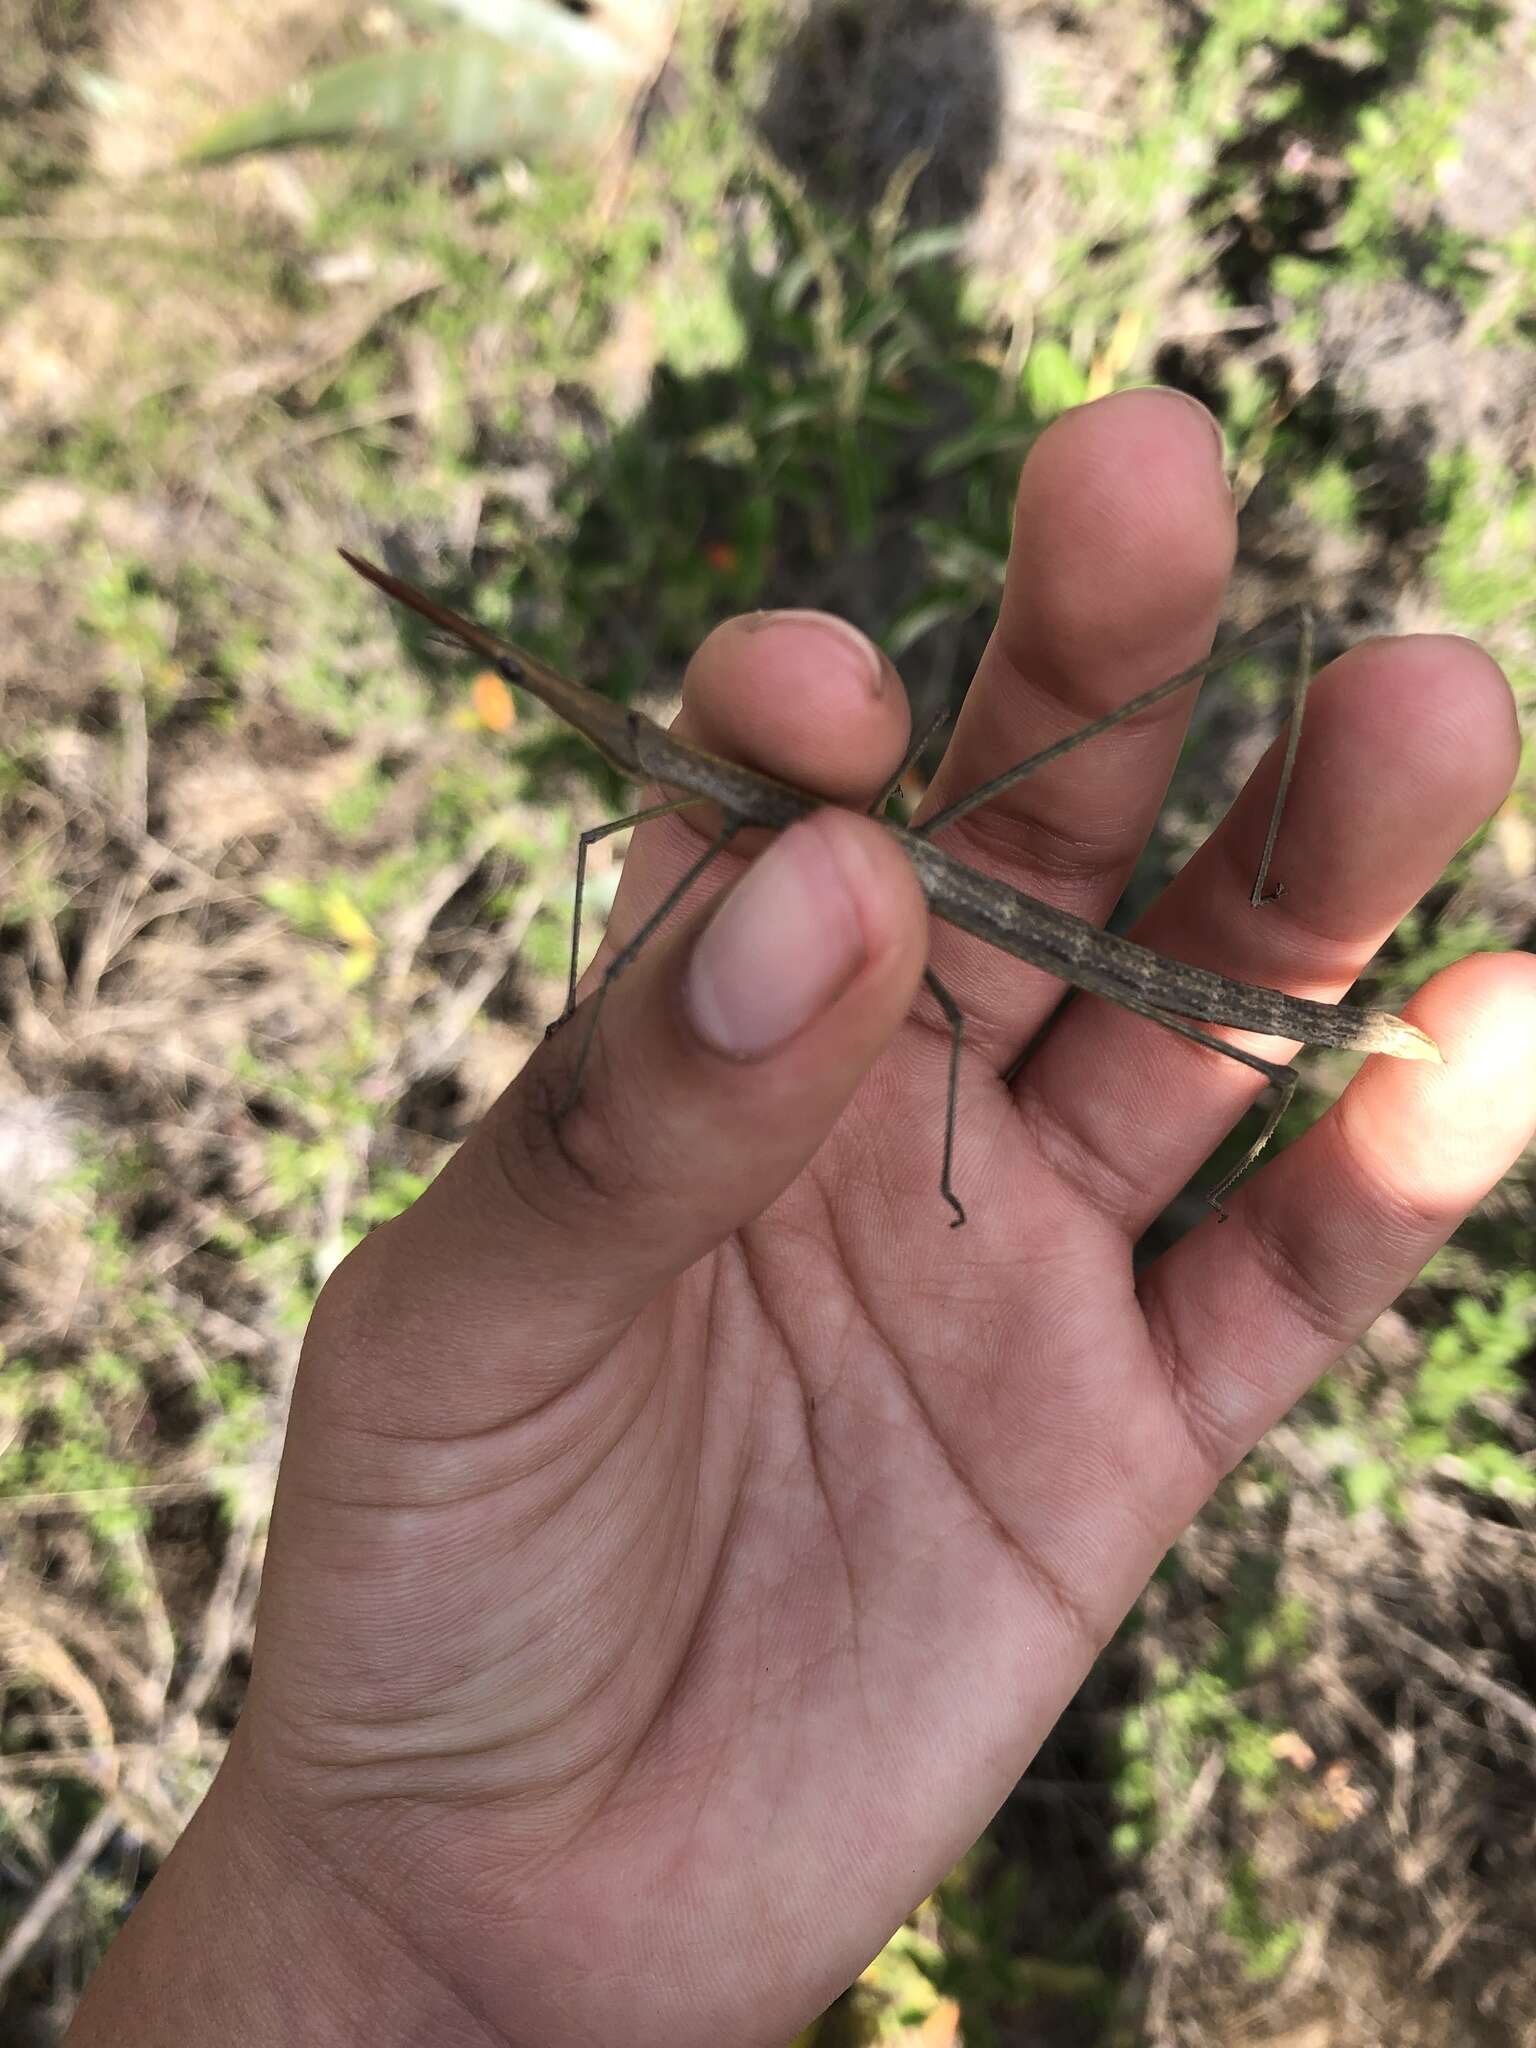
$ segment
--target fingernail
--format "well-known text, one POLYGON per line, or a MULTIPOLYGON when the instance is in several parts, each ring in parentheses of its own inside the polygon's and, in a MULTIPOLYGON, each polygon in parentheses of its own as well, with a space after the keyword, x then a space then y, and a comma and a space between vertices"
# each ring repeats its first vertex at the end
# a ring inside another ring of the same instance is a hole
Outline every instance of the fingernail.
POLYGON ((738 1059, 761 1058, 786 1042, 829 1006, 865 962, 866 948, 861 923, 828 829, 814 817, 795 826, 772 843, 721 904, 695 946, 685 982, 685 998, 694 1030, 713 1049, 738 1059))
POLYGON ((861 630, 833 614, 809 609, 789 609, 761 612, 741 621, 744 631, 756 633, 771 629, 780 636, 798 635, 801 644, 796 651, 802 660, 824 663, 832 660, 847 669, 859 686, 878 696, 884 692, 888 674, 878 649, 861 630))
POLYGON ((1204 403, 1188 393, 1171 387, 1162 387, 1199 415, 1213 438, 1219 466, 1225 479, 1226 473, 1226 447, 1223 429, 1218 419, 1204 403))

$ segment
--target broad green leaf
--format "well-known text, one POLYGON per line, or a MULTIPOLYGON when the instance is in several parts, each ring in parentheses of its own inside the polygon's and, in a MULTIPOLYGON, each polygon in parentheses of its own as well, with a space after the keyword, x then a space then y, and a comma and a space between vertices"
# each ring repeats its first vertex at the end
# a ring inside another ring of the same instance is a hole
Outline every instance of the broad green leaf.
POLYGON ((596 162, 621 131, 646 72, 637 55, 587 20, 556 7, 521 0, 526 13, 515 52, 502 37, 475 28, 449 31, 427 46, 384 51, 340 64, 300 79, 282 94, 229 116, 190 147, 188 161, 214 163, 255 151, 336 142, 378 141, 414 156, 469 161, 515 155, 540 163, 574 168, 596 162))

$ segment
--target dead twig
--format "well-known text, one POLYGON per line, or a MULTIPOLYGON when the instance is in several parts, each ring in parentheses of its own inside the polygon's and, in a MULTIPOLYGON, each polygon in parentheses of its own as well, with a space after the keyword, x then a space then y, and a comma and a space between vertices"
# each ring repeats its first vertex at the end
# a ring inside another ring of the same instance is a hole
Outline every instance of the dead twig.
POLYGON ((47 1879, 13 1927, 0 1951, 0 1992, 5 1987, 61 1913, 67 1909, 78 1885, 108 1842, 123 1825, 123 1816, 116 1798, 109 1798, 78 1836, 72 1848, 47 1879))
POLYGON ((1464 1654, 1456 1657, 1386 1616, 1377 1614, 1376 1626, 1380 1633, 1452 1687, 1484 1703, 1512 1722, 1536 1745, 1536 1704, 1506 1685, 1478 1670, 1464 1654))

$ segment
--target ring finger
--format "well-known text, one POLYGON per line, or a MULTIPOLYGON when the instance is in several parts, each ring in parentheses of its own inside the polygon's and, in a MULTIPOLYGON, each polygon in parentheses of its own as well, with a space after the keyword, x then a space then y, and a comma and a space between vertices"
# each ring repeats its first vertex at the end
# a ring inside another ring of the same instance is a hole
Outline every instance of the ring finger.
MULTIPOLYGON (((1281 751, 1273 748, 1218 831, 1185 868, 1132 936, 1171 957, 1309 998, 1335 1001, 1465 840, 1503 799, 1516 769, 1519 741, 1510 691, 1498 667, 1471 643, 1446 635, 1364 643, 1329 666, 1310 693, 1295 777, 1276 854, 1285 895, 1255 910, 1248 898, 1274 798, 1281 751)), ((1251 1101, 1259 1086, 1250 1070, 1104 1002, 1075 1002, 1024 1068, 1016 1092, 1021 1114, 1033 1123, 1062 1169, 1134 1235, 1189 1177, 1251 1101)), ((1285 1049, 1243 1033, 1240 1045, 1284 1059, 1285 1049)))

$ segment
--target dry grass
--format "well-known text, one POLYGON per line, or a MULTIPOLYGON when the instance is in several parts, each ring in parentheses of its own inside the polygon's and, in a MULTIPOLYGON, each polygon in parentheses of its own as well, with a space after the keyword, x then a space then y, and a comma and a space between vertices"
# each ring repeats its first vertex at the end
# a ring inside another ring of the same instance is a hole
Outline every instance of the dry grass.
MULTIPOLYGON (((213 8, 203 0, 134 0, 108 17, 102 48, 102 67, 121 95, 111 111, 93 124, 92 155, 97 168, 109 179, 130 183, 174 164, 178 150, 222 114, 283 89, 315 59, 331 54, 350 25, 358 24, 359 9, 348 0, 232 0, 213 8)), ((361 10, 363 37, 398 32, 388 9, 361 10)))

